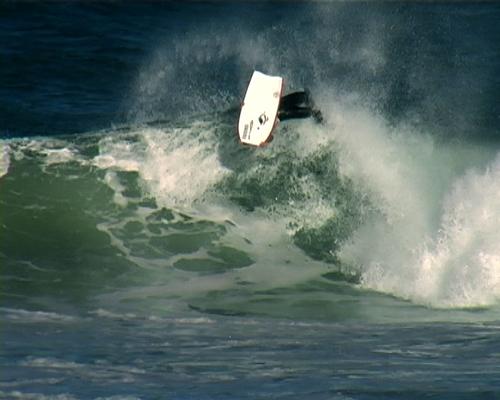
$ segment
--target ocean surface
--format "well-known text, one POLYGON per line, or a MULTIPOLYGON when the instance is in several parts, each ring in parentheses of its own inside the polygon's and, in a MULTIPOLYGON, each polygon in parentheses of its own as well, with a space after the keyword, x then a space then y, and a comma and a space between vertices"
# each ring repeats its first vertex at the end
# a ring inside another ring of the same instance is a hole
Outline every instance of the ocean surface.
POLYGON ((500 2, 142 2, 138 1, 42 2, 3 0, 0 9, 0 399, 125 399, 217 400, 222 399, 499 399, 500 389, 500 2), (253 69, 285 77, 285 93, 308 88, 326 120, 321 126, 308 119, 282 122, 272 143, 263 149, 240 147, 236 136, 237 110, 253 69))

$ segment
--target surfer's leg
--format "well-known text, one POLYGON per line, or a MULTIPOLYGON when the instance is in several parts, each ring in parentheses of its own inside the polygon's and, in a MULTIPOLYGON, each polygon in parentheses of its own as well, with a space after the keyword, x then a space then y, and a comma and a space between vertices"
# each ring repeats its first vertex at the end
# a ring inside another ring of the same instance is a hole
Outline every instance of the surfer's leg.
POLYGON ((294 107, 296 108, 292 108, 283 110, 279 110, 278 115, 279 120, 282 121, 289 119, 295 119, 308 118, 312 116, 312 111, 310 108, 306 107, 294 107))
POLYGON ((295 108, 302 106, 309 107, 310 101, 310 97, 307 91, 302 91, 300 92, 295 92, 287 95, 282 98, 280 102, 280 109, 284 109, 284 110, 288 109, 295 108))
POLYGON ((324 121, 320 110, 316 108, 308 90, 299 92, 295 92, 285 96, 281 99, 278 112, 278 117, 281 121, 289 119, 300 118, 308 118, 312 116, 316 122, 321 123, 324 121))
POLYGON ((294 92, 283 97, 280 102, 278 113, 278 117, 280 121, 296 118, 306 118, 311 116, 311 109, 307 105, 308 96, 306 92, 294 92))

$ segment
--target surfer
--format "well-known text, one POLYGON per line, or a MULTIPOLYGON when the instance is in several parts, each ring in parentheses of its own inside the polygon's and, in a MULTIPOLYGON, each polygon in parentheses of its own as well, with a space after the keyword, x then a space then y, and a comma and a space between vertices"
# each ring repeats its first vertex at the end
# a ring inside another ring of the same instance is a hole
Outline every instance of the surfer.
MULTIPOLYGON (((322 123, 324 120, 321 111, 315 107, 314 103, 308 90, 303 90, 305 91, 294 92, 284 96, 280 99, 275 126, 282 121, 292 119, 302 119, 312 117, 316 123, 322 123)), ((271 143, 274 138, 272 132, 265 141, 264 145, 271 143)))
POLYGON ((323 122, 323 118, 320 110, 316 109, 308 90, 291 93, 282 97, 279 104, 277 118, 281 121, 292 119, 297 119, 313 117, 315 121, 319 123, 323 122))

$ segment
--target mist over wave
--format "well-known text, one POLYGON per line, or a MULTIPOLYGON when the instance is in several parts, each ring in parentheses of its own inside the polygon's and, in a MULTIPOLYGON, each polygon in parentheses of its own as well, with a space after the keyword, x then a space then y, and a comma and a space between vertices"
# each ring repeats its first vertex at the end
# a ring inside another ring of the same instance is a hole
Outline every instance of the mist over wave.
POLYGON ((309 88, 318 97, 324 92, 347 98, 356 98, 367 107, 382 115, 391 123, 412 124, 436 136, 449 137, 496 137, 498 133, 498 108, 494 99, 499 88, 496 71, 494 41, 486 39, 489 32, 481 30, 483 13, 466 17, 458 12, 451 16, 445 6, 390 5, 375 4, 359 9, 347 3, 325 4, 318 3, 284 4, 279 12, 274 7, 263 13, 264 5, 258 5, 248 12, 259 14, 259 18, 243 18, 238 4, 227 8, 223 20, 207 18, 201 23, 189 21, 197 27, 186 32, 174 30, 159 36, 131 86, 125 102, 130 122, 147 121, 182 115, 201 114, 238 106, 253 68, 285 77, 285 92, 309 88), (486 40, 474 41, 475 50, 465 45, 459 33, 463 23, 476 27, 486 40), (473 54, 478 50, 492 55, 491 59, 479 65, 473 54), (443 43, 436 52, 436 36, 443 43))

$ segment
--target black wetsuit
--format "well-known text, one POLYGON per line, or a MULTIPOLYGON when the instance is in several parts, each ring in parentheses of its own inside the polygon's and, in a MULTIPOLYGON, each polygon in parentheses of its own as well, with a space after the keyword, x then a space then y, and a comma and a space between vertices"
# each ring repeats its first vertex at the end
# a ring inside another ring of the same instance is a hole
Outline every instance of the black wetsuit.
POLYGON ((285 96, 281 99, 278 111, 278 120, 283 121, 289 119, 314 117, 317 122, 322 122, 322 117, 320 111, 314 108, 314 104, 308 91, 301 91, 292 93, 285 96))

